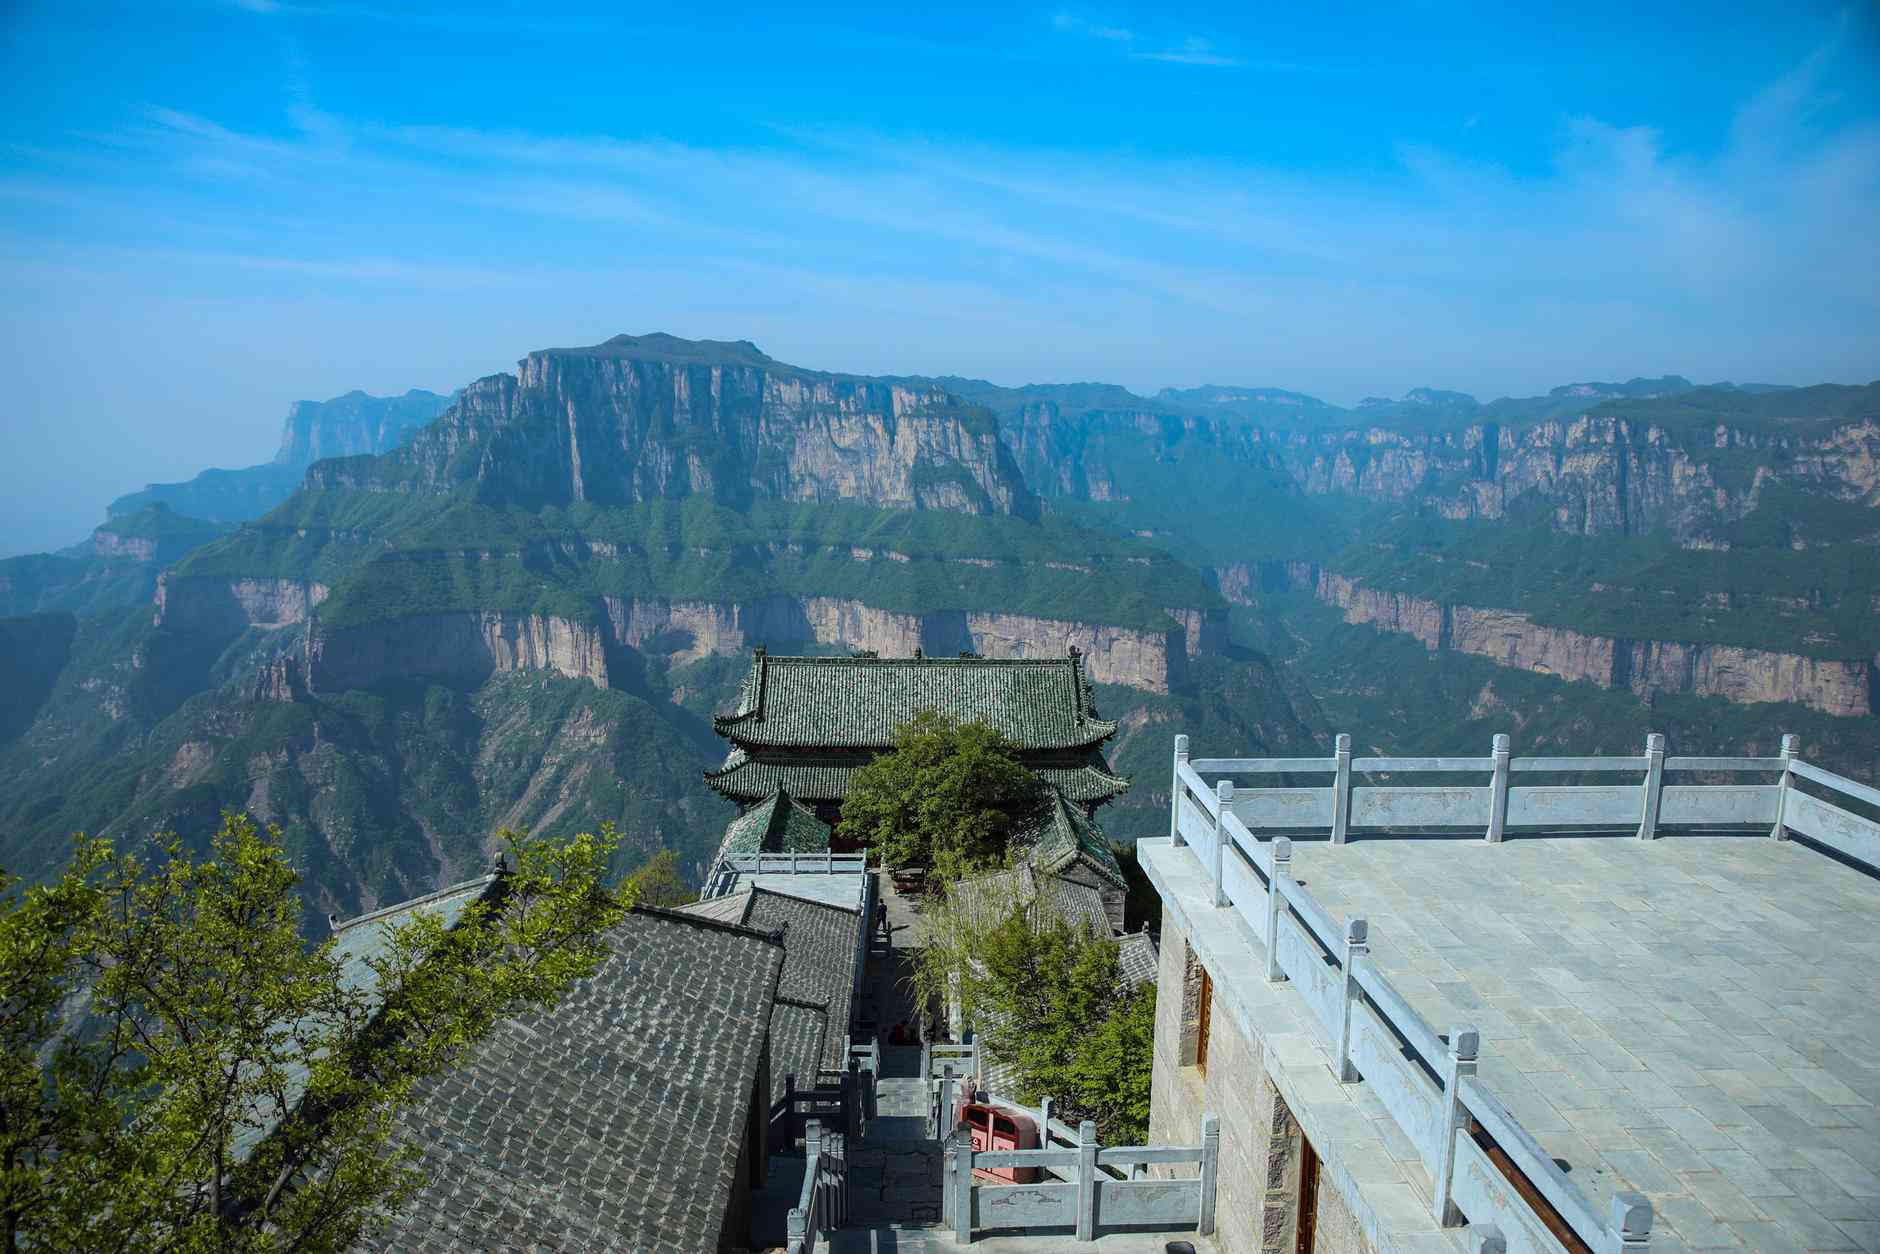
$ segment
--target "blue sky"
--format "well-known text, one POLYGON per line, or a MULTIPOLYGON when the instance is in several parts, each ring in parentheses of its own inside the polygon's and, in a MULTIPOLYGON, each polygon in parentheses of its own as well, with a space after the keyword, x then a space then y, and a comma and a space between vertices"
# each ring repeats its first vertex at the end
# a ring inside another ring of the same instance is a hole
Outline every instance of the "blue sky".
POLYGON ((831 370, 972 374, 1008 383, 1099 378, 1143 390, 1208 382, 1291 387, 1342 403, 1430 384, 1496 397, 1574 380, 1678 372, 1703 380, 1864 381, 1880 375, 1880 33, 1873 5, 1601 6, 1368 6, 1305 14, 1290 7, 958 6, 598 6, 251 3, 94 6, 70 3, 0 7, 0 398, 10 457, 0 461, 0 554, 77 540, 119 491, 270 456, 287 402, 350 390, 450 389, 539 347, 651 330, 754 341, 780 359, 831 370))

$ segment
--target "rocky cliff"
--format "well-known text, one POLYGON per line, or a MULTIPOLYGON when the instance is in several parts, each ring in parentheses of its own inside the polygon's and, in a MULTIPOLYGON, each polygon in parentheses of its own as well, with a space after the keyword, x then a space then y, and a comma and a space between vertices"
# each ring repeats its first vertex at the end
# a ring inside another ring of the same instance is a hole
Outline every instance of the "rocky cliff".
POLYGON ((1061 656, 1072 646, 1084 653, 1093 680, 1162 694, 1180 680, 1191 657, 1221 653, 1226 643, 1225 615, 1218 609, 1171 608, 1171 626, 1159 631, 1000 613, 957 611, 909 613, 880 609, 851 598, 770 595, 742 601, 677 600, 647 597, 601 597, 593 619, 484 610, 421 614, 375 622, 329 626, 310 616, 328 594, 324 585, 296 581, 166 576, 159 588, 155 621, 174 630, 227 637, 248 628, 304 627, 307 687, 320 693, 367 687, 405 675, 478 683, 495 674, 536 669, 609 687, 609 651, 622 646, 684 664, 709 656, 739 656, 760 643, 774 648, 811 645, 906 656, 918 649, 937 656, 969 650, 989 657, 1061 656))
POLYGON ((516 374, 491 376, 468 386, 448 414, 389 457, 317 463, 308 476, 309 487, 439 493, 470 490, 481 500, 532 505, 623 504, 697 496, 739 508, 761 500, 858 503, 897 509, 932 509, 981 514, 1034 515, 1036 502, 1000 440, 991 413, 962 404, 941 388, 806 371, 775 362, 748 343, 693 342, 654 335, 620 336, 592 348, 544 350, 523 359, 516 374))
MULTIPOLYGON (((1825 386, 1757 396, 1751 409, 1740 394, 1703 389, 1675 398, 1609 401, 1585 413, 1518 422, 1479 420, 1434 429, 1362 421, 1335 429, 1294 430, 1143 408, 1065 412, 1054 401, 1026 404, 1004 418, 1004 436, 1028 479, 1044 494, 1100 501, 1126 500, 1146 465, 1176 461, 1199 467, 1224 490, 1234 474, 1281 472, 1296 491, 1309 496, 1343 495, 1359 501, 1423 503, 1450 519, 1502 519, 1518 501, 1541 501, 1559 530, 1583 535, 1641 535, 1662 529, 1689 545, 1715 545, 1724 531, 1753 511, 1773 483, 1831 502, 1880 505, 1880 386, 1841 388, 1825 386)), ((1797 538, 1804 543, 1849 539, 1831 529, 1797 538)))
MULTIPOLYGON (((1433 652, 1447 650, 1483 657, 1507 667, 1629 691, 1645 699, 1662 692, 1714 696, 1740 703, 1793 702, 1839 717, 1861 717, 1874 713, 1875 662, 1864 660, 1834 660, 1724 645, 1616 638, 1534 623, 1527 615, 1511 610, 1445 604, 1395 591, 1375 589, 1307 562, 1281 566, 1284 578, 1340 610, 1346 621, 1412 636, 1433 652)), ((1255 589, 1270 585, 1278 570, 1228 567, 1217 573, 1228 599, 1250 601, 1255 589)))

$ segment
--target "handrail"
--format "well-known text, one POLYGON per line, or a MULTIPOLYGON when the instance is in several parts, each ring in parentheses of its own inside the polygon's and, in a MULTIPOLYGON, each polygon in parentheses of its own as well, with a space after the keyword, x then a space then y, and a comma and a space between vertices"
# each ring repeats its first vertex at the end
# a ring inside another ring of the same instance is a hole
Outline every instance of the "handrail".
POLYGON ((1667 758, 1663 767, 1668 771, 1700 771, 1755 772, 1761 773, 1779 771, 1792 764, 1780 758, 1687 756, 1667 758))
POLYGON ((1367 996, 1378 1008, 1385 1022, 1396 1031, 1417 1054, 1425 1065, 1433 1070, 1440 1068, 1446 1051, 1441 1037, 1422 1015, 1414 1009, 1369 956, 1365 953, 1353 962, 1353 976, 1367 996))
POLYGON ((1321 904, 1299 883, 1289 877, 1279 881, 1282 897, 1307 926, 1319 944, 1336 960, 1342 964, 1342 931, 1321 904))
POLYGON ((1880 790, 1798 760, 1791 760, 1788 765, 1794 775, 1840 792, 1871 805, 1880 806, 1880 790))
POLYGON ((1337 769, 1337 758, 1313 758, 1307 759, 1267 758, 1263 759, 1192 759, 1189 764, 1195 771, 1225 774, 1299 773, 1331 773, 1337 769))
POLYGON ((1512 758, 1509 769, 1514 772, 1555 772, 1566 773, 1635 772, 1647 770, 1649 766, 1648 757, 1538 757, 1512 758))
POLYGON ((1606 1224, 1587 1197, 1477 1076, 1461 1079, 1459 1088, 1464 1104, 1484 1129, 1521 1169, 1548 1201, 1581 1236, 1606 1232, 1606 1224))
POLYGON ((1391 758, 1387 757, 1356 758, 1350 766, 1354 773, 1422 772, 1434 773, 1447 772, 1467 772, 1476 773, 1493 770, 1494 758, 1424 757, 1391 758))
POLYGON ((1184 762, 1179 765, 1177 775, 1181 782, 1186 785, 1199 800, 1205 812, 1211 817, 1219 813, 1219 799, 1201 778, 1191 762, 1184 762))

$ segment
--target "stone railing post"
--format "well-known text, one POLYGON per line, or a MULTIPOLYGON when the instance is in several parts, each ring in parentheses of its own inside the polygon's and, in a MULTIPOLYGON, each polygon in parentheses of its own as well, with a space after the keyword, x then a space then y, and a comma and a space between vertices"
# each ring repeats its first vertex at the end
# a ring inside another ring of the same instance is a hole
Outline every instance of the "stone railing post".
POLYGON ((1336 774, 1333 789, 1333 805, 1331 841, 1334 845, 1346 843, 1349 824, 1351 793, 1352 737, 1348 734, 1341 733, 1336 736, 1334 757, 1336 774))
POLYGON ((1479 1034, 1473 1027, 1459 1026, 1450 1030, 1448 1041, 1449 1049, 1443 1072, 1443 1096, 1444 1116, 1437 1176, 1435 1181, 1433 1210, 1440 1224, 1445 1227, 1459 1226, 1464 1219, 1453 1201, 1453 1191, 1457 1141, 1467 1117, 1460 1095, 1460 1082, 1478 1071, 1479 1034))
POLYGON ((1172 844, 1178 848, 1185 843, 1180 828, 1180 802, 1184 786, 1181 776, 1181 768, 1189 759, 1189 736, 1179 733, 1174 740, 1174 753, 1172 777, 1170 835, 1172 844))
POLYGON ((1646 752, 1647 769, 1643 793, 1642 816, 1637 835, 1642 840, 1655 839, 1662 795, 1666 740, 1662 733, 1650 733, 1647 738, 1646 752))
POLYGON ((1791 784, 1790 764, 1798 754, 1799 737, 1793 734, 1785 734, 1781 736, 1779 755, 1783 763, 1781 774, 1776 786, 1776 813, 1771 835, 1775 840, 1787 840, 1785 822, 1786 800, 1791 784))
POLYGON ((1611 1226, 1616 1238, 1613 1254, 1643 1254, 1647 1250, 1654 1217, 1652 1203, 1644 1194, 1629 1191, 1617 1193, 1612 1200, 1611 1209, 1612 1221, 1611 1226))
POLYGON ((1486 840, 1490 843, 1500 843, 1503 839, 1508 806, 1511 754, 1511 740, 1507 734, 1495 734, 1492 739, 1493 778, 1491 788, 1491 805, 1486 840))
POLYGON ((805 1170, 810 1182, 811 1207, 805 1221, 808 1233, 820 1232, 828 1227, 829 1198, 824 1179, 823 1146, 820 1120, 812 1118, 806 1121, 805 1136, 805 1170))
POLYGON ((808 1249, 808 1218, 800 1208, 791 1208, 786 1218, 786 1249, 789 1254, 804 1254, 808 1249))
POLYGON ((1280 836, 1271 841, 1272 874, 1269 880, 1265 937, 1267 968, 1267 977, 1270 982, 1284 981, 1286 977, 1277 954, 1279 920, 1286 907, 1281 886, 1282 879, 1290 878, 1291 838, 1280 836))
POLYGON ((1469 1228, 1469 1240, 1466 1248, 1473 1254, 1507 1254, 1507 1241, 1500 1228, 1493 1224, 1471 1224, 1469 1228))
POLYGON ((1201 1123, 1202 1132, 1199 1183, 1200 1194, 1197 1232, 1205 1237, 1214 1233, 1220 1139, 1219 1120, 1215 1114, 1204 1114, 1201 1123))
POLYGON ((942 1178, 940 1224, 943 1229, 954 1228, 954 1208, 956 1199, 955 1176, 957 1169, 957 1143, 953 1136, 947 1135, 940 1138, 942 1149, 942 1178))
POLYGON ((1218 808, 1214 823, 1213 846, 1211 857, 1211 873, 1214 883, 1214 903, 1216 907, 1225 907, 1231 904, 1224 887, 1224 851, 1228 836, 1225 822, 1234 793, 1234 785, 1229 781, 1223 780, 1218 783, 1216 789, 1218 808))
POLYGON ((1348 919, 1345 929, 1343 967, 1344 983, 1341 1020, 1338 1044, 1339 1079, 1348 1083, 1359 1080, 1360 1076, 1350 1059, 1350 1052, 1355 1005, 1362 992, 1355 977, 1354 960, 1368 953, 1368 923, 1363 917, 1348 919))
POLYGON ((961 1127, 954 1135, 956 1146, 955 1154, 954 1197, 953 1211, 955 1236, 959 1243, 968 1244, 972 1242, 973 1216, 973 1162, 974 1152, 969 1128, 961 1127))
POLYGON ((1079 1126, 1076 1240, 1091 1241, 1095 1239, 1098 1141, 1095 1121, 1085 1120, 1079 1126))

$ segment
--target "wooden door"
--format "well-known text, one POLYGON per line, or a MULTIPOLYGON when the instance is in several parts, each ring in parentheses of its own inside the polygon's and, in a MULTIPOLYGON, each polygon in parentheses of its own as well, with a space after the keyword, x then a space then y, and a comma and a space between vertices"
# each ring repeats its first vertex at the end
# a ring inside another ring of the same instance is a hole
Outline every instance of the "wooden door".
POLYGON ((1205 1078, 1207 1067, 1211 1019, 1212 981, 1204 966, 1201 971, 1196 1049, 1196 1064, 1205 1078))
POLYGON ((1316 1234, 1316 1216, 1321 1168, 1320 1159, 1311 1143, 1301 1133, 1301 1171, 1296 1236, 1296 1254, 1313 1254, 1316 1234))

